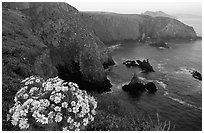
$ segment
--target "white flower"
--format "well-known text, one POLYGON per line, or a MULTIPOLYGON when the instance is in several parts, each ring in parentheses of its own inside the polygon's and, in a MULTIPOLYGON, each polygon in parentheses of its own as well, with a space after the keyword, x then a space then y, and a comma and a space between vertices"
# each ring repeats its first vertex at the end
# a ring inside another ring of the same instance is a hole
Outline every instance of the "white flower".
POLYGON ((21 118, 19 122, 19 127, 22 129, 26 129, 30 126, 29 125, 27 122, 28 119, 26 118, 21 118))
POLYGON ((40 102, 36 100, 35 99, 32 103, 32 106, 37 107, 41 106, 40 105, 40 102))
POLYGON ((63 102, 62 105, 63 108, 67 108, 68 107, 68 103, 67 102, 63 102))
POLYGON ((74 122, 75 127, 78 127, 76 128, 80 127, 80 123, 78 122, 74 122))
POLYGON ((58 122, 60 122, 62 120, 62 116, 58 114, 55 116, 55 121, 58 122))
POLYGON ((67 86, 63 86, 61 89, 63 92, 68 91, 68 87, 67 86))
POLYGON ((87 125, 89 121, 88 122, 88 118, 84 118, 83 121, 83 125, 86 126, 87 125))
POLYGON ((72 112, 75 113, 79 112, 79 108, 75 107, 74 107, 72 112))
POLYGON ((12 125, 16 125, 15 126, 19 123, 18 122, 16 119, 12 119, 11 121, 12 125))
POLYGON ((47 117, 43 117, 41 121, 42 124, 48 124, 48 118, 47 117))
POLYGON ((67 112, 72 112, 72 109, 70 108, 66 109, 69 111, 67 112))
POLYGON ((29 92, 31 94, 33 94, 33 92, 38 90, 40 89, 36 87, 32 87, 29 92))
POLYGON ((34 111, 32 115, 34 118, 35 118, 40 115, 38 111, 34 111))
POLYGON ((75 100, 74 102, 73 100, 71 103, 72 106, 75 106, 76 104, 75 100))
POLYGON ((52 111, 48 113, 48 117, 51 118, 55 117, 54 116, 54 112, 52 111))
POLYGON ((54 99, 54 101, 56 104, 60 103, 61 99, 60 97, 56 96, 54 99))
POLYGON ((94 109, 90 112, 94 115, 96 115, 96 111, 94 109))
POLYGON ((59 112, 61 111, 61 107, 57 106, 53 109, 56 111, 60 111, 59 112))
POLYGON ((34 80, 38 83, 40 82, 40 79, 38 79, 34 80))
POLYGON ((56 86, 55 88, 56 92, 57 92, 61 91, 61 87, 60 86, 56 86))
POLYGON ((62 127, 63 131, 68 131, 67 127, 63 127, 63 129, 62 127))
POLYGON ((46 99, 44 100, 45 104, 44 102, 45 107, 48 107, 50 105, 50 101, 46 99))
POLYGON ((67 123, 73 123, 74 120, 69 116, 67 120, 67 123))
POLYGON ((54 95, 51 95, 49 99, 52 101, 54 101, 55 97, 54 95))

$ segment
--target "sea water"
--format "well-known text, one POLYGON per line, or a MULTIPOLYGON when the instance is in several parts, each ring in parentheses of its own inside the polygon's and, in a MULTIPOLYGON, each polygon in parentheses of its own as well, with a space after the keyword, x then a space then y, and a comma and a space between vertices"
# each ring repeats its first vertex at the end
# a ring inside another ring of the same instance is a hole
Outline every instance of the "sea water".
MULTIPOLYGON (((154 118, 157 112, 162 120, 167 120, 171 121, 171 125, 175 125, 175 130, 202 130, 202 82, 192 77, 191 73, 188 71, 196 70, 202 73, 202 40, 197 40, 199 41, 181 42, 177 43, 173 42, 170 44, 170 48, 166 49, 161 49, 144 44, 136 43, 121 43, 120 46, 117 43, 117 48, 113 50, 112 55, 116 65, 110 68, 110 71, 108 72, 108 76, 113 86, 112 89, 112 95, 118 96, 122 102, 128 106, 127 109, 131 108, 134 113, 142 112, 149 115, 154 118), (134 73, 137 73, 138 77, 145 82, 151 81, 155 83, 159 90, 154 94, 143 93, 141 96, 137 96, 135 97, 123 91, 122 88, 123 85, 129 83, 134 73), (141 69, 137 68, 128 68, 122 63, 128 59, 134 60, 141 59, 149 59, 150 63, 154 67, 155 72, 147 74, 141 73, 141 69)), ((194 26, 196 31, 198 35, 202 35, 201 29, 201 24, 200 20, 185 20, 185 23, 194 26)))

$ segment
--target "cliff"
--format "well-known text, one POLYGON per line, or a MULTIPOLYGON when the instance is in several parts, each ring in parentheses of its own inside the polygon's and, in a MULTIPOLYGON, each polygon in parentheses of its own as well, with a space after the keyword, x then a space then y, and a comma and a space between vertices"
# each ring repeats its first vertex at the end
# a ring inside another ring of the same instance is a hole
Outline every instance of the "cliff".
POLYGON ((177 19, 176 18, 175 16, 172 16, 161 11, 154 11, 156 12, 151 11, 147 11, 141 14, 142 15, 148 15, 152 17, 168 17, 173 19, 177 19))
POLYGON ((161 39, 165 40, 174 39, 194 39, 198 38, 193 28, 189 26, 184 24, 178 20, 166 17, 152 17, 147 15, 127 14, 106 13, 100 12, 81 12, 81 15, 83 19, 84 19, 86 23, 103 42, 119 41, 128 40, 139 40, 148 38, 153 39, 161 39))
POLYGON ((71 81, 79 84, 80 89, 100 91, 99 92, 110 90, 108 89, 112 86, 106 77, 105 69, 109 64, 113 64, 113 61, 107 51, 106 47, 84 24, 77 10, 71 6, 65 3, 2 3, 2 14, 2 91, 3 99, 2 97, 3 108, 3 130, 15 130, 6 120, 6 115, 12 103, 15 94, 20 88, 20 81, 25 78, 32 75, 38 75, 44 78, 58 76, 67 81, 71 81))

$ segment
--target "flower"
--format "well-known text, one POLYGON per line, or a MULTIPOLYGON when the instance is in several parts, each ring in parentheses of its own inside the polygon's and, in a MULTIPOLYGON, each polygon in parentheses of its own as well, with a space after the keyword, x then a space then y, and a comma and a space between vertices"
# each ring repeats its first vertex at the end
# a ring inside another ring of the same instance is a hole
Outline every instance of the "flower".
POLYGON ((67 127, 63 127, 63 129, 62 127, 63 131, 68 131, 67 127))
POLYGON ((42 124, 48 124, 48 118, 47 117, 43 117, 41 121, 42 124))
POLYGON ((95 109, 91 110, 91 113, 94 115, 96 115, 96 111, 94 110, 95 109))
POLYGON ((55 88, 56 92, 57 92, 61 91, 61 87, 60 86, 56 86, 55 88))
POLYGON ((72 106, 75 106, 76 104, 75 100, 74 102, 73 100, 71 103, 72 106))
POLYGON ((58 122, 60 122, 62 120, 62 116, 59 114, 58 113, 55 117, 55 121, 58 122))
POLYGON ((61 86, 61 89, 63 92, 68 91, 68 87, 67 86, 63 86, 62 88, 61 86))
POLYGON ((40 79, 36 79, 35 82, 39 83, 40 81, 40 79))
POLYGON ((19 122, 19 127, 22 129, 26 129, 30 126, 29 125, 27 122, 28 119, 26 118, 21 118, 19 122))
POLYGON ((74 107, 72 112, 75 113, 79 112, 79 108, 75 107, 74 107))
POLYGON ((68 107, 68 103, 67 102, 63 102, 62 105, 63 108, 67 108, 68 107))
POLYGON ((52 111, 48 113, 48 118, 53 118, 55 114, 54 113, 53 111, 52 111))
POLYGON ((15 126, 18 124, 18 120, 14 119, 11 120, 12 125, 16 125, 15 126))
POLYGON ((21 129, 28 129, 31 125, 31 129, 36 124, 47 129, 50 125, 57 126, 53 128, 57 128, 61 130, 79 130, 84 128, 89 122, 94 120, 94 116, 96 112, 97 103, 93 96, 88 95, 86 91, 80 90, 77 84, 70 82, 68 83, 57 77, 53 78, 49 78, 49 79, 45 81, 41 78, 36 76, 31 76, 22 81, 24 85, 16 94, 14 100, 14 105, 9 111, 10 115, 10 120, 13 125, 17 126, 21 129))
POLYGON ((67 123, 72 123, 74 120, 69 116, 67 120, 67 123))
POLYGON ((60 103, 61 99, 61 98, 56 96, 54 99, 54 102, 57 103, 55 104, 60 103))
POLYGON ((57 106, 53 109, 56 111, 60 111, 59 112, 61 111, 61 107, 57 106))

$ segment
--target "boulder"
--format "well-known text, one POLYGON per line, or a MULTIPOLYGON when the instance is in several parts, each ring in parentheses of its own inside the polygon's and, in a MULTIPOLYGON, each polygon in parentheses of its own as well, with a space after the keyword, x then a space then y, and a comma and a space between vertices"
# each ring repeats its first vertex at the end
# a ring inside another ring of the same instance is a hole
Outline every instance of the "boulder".
POLYGON ((133 95, 137 95, 142 93, 143 92, 147 91, 149 93, 155 93, 157 91, 157 87, 156 86, 153 82, 149 82, 145 84, 146 83, 142 83, 142 81, 138 78, 136 74, 135 73, 129 84, 127 85, 125 85, 121 88, 125 91, 128 92, 133 95))
POLYGON ((132 78, 130 83, 128 85, 124 85, 122 88, 123 90, 132 94, 137 94, 145 91, 145 86, 140 80, 140 78, 139 80, 136 74, 134 74, 133 78, 132 78))
POLYGON ((147 89, 149 93, 155 93, 157 91, 157 87, 156 86, 153 82, 148 82, 150 83, 145 84, 145 88, 147 89))
POLYGON ((197 72, 199 71, 194 70, 192 73, 192 75, 194 78, 199 80, 202 81, 202 77, 201 73, 197 72))
POLYGON ((147 60, 139 61, 141 60, 136 60, 136 62, 137 62, 139 67, 144 71, 142 72, 155 72, 153 68, 150 64, 148 58, 147 60))

